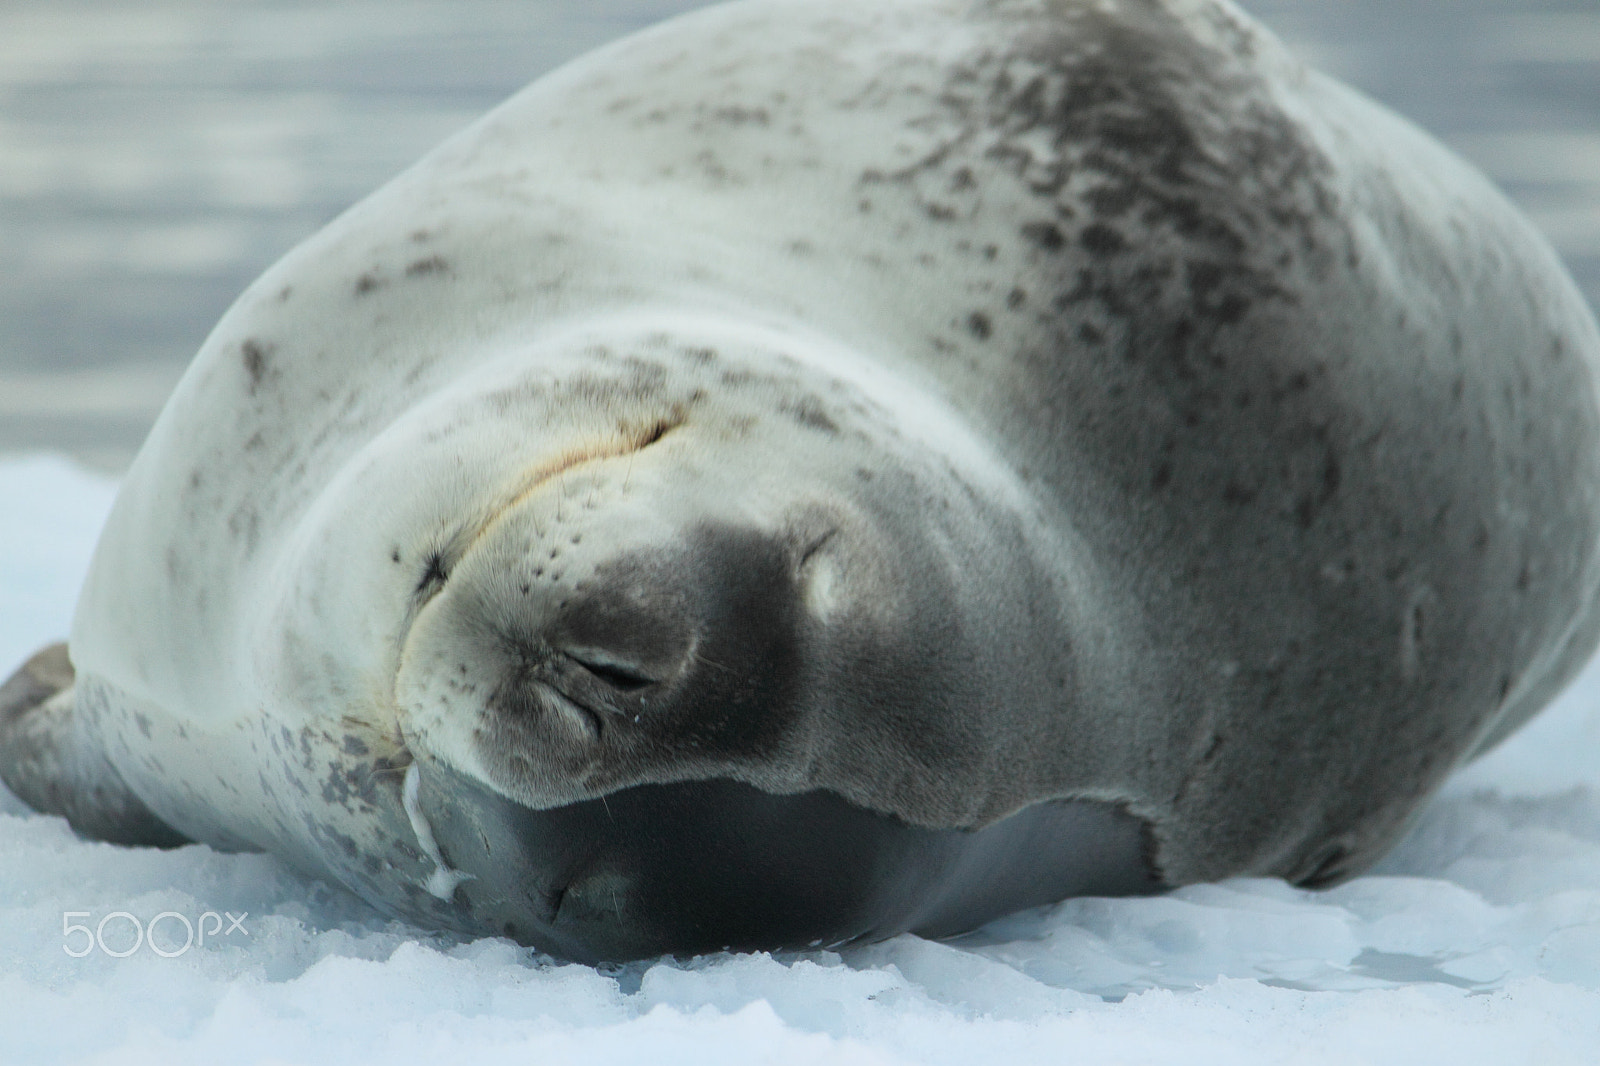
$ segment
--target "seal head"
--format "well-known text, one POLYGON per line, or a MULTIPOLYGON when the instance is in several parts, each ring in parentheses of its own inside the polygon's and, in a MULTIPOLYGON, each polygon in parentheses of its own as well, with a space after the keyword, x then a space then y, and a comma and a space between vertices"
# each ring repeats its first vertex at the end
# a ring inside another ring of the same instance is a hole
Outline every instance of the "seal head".
MULTIPOLYGON (((1082 887, 1153 888, 1137 821, 1108 804, 1050 804, 1003 830, 972 831, 1015 811, 1010 795, 985 786, 1004 740, 972 735, 994 700, 1035 708, 1048 698, 1025 661, 1066 643, 1066 619, 1040 613, 1037 592, 1053 584, 1036 554, 1048 544, 1015 505, 1021 498, 958 425, 904 386, 889 398, 814 366, 785 380, 769 370, 784 363, 781 341, 729 342, 611 344, 637 360, 675 360, 669 393, 654 396, 634 428, 539 461, 504 502, 461 524, 394 578, 413 582, 394 685, 400 732, 415 761, 420 811, 464 907, 568 957, 597 958, 771 943, 775 921, 785 943, 833 942, 912 926, 953 930, 1082 887), (1054 839, 1043 864, 1050 872, 975 908, 1014 873, 1001 867, 1042 863, 1022 840, 1054 839), (719 379, 718 402, 694 387, 691 360, 719 379), (951 773, 970 774, 973 788, 951 790, 951 773)), ((572 394, 571 381, 521 393, 525 417, 591 424, 592 413, 549 397, 572 394)), ((413 464, 421 446, 393 451, 413 464)))

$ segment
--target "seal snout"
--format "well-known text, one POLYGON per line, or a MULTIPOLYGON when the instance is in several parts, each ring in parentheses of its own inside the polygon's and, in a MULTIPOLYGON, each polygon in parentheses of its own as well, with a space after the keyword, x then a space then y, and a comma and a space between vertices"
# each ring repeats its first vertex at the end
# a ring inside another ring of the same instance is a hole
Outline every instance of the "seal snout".
POLYGON ((651 701, 683 674, 696 641, 693 622, 674 603, 670 591, 652 588, 648 582, 608 582, 561 605, 545 629, 532 638, 515 640, 504 679, 488 699, 489 711, 523 727, 548 731, 544 739, 587 745, 601 741, 610 729, 626 724, 639 724, 651 701))
POLYGON ((476 611, 492 623, 466 623, 495 637, 480 648, 477 672, 484 680, 470 742, 472 763, 482 767, 486 781, 518 801, 539 806, 589 797, 641 781, 706 774, 780 746, 793 712, 798 674, 797 589, 792 552, 778 536, 756 529, 717 525, 685 530, 680 541, 662 546, 612 543, 588 557, 571 583, 543 594, 521 595, 521 581, 492 583, 508 594, 476 596, 476 611))

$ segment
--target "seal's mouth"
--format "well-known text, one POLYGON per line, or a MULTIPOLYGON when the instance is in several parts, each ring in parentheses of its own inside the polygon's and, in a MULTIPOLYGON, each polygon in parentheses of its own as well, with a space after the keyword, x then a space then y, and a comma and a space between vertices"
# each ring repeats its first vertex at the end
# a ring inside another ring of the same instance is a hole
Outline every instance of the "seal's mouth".
POLYGON ((680 409, 639 427, 625 431, 621 440, 569 448, 527 472, 518 487, 506 498, 493 507, 485 518, 472 528, 461 550, 462 555, 493 526, 500 518, 547 484, 574 468, 590 463, 634 455, 654 445, 687 422, 686 415, 680 409))

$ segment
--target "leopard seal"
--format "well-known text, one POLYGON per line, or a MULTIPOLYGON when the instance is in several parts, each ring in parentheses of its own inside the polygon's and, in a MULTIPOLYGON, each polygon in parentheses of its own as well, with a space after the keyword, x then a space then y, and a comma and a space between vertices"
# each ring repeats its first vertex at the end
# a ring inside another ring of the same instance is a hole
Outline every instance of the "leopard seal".
POLYGON ((1075 893, 1131 893, 1244 873, 1319 886, 1353 875, 1380 856, 1442 777, 1543 706, 1596 645, 1600 512, 1600 343, 1593 318, 1547 245, 1486 181, 1405 121, 1300 64, 1238 9, 1215 0, 754 0, 687 15, 605 48, 538 81, 293 251, 247 290, 205 343, 132 466, 100 541, 66 649, 41 652, 0 691, 0 774, 21 797, 108 841, 268 849, 420 926, 511 937, 576 960, 828 944, 910 930, 936 936, 1075 893))

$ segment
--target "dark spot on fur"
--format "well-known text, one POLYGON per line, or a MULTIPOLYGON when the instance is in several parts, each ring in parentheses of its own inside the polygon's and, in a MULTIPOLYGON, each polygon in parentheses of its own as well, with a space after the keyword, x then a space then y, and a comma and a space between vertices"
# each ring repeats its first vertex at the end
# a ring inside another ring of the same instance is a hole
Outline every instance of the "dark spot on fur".
POLYGON ((269 368, 268 358, 273 348, 254 339, 247 339, 241 345, 242 362, 249 378, 249 391, 253 395, 261 384, 269 368))
POLYGON ((369 294, 385 283, 373 272, 369 272, 360 276, 355 283, 354 290, 357 296, 363 296, 369 294))
POLYGON ((1006 303, 1009 310, 1017 310, 1021 308, 1026 301, 1026 292, 1018 286, 1010 290, 1007 296, 1006 303))
POLYGON ((779 409, 790 416, 799 425, 835 436, 839 431, 839 427, 814 397, 806 396, 797 401, 782 403, 779 409))
POLYGON ((1223 324, 1231 324, 1240 320, 1249 309, 1249 301, 1241 295, 1234 293, 1230 293, 1223 297, 1221 301, 1215 307, 1213 314, 1216 320, 1223 324))
POLYGON ((1059 227, 1053 222, 1042 222, 1036 221, 1023 224, 1020 229, 1021 235, 1042 250, 1052 253, 1058 252, 1066 245, 1066 239, 1059 227))
POLYGON ((414 278, 435 274, 443 273, 448 270, 448 262, 441 256, 436 255, 417 260, 408 265, 405 272, 407 277, 414 278))
POLYGON ((966 320, 966 326, 970 333, 979 340, 988 340, 992 333, 992 324, 989 316, 984 311, 973 311, 966 320))
POLYGON ((728 106, 713 110, 713 117, 719 121, 733 125, 748 125, 767 126, 770 121, 770 114, 765 108, 755 107, 728 106))
POLYGON ((1109 256, 1122 251, 1126 243, 1121 234, 1115 229, 1102 223, 1094 223, 1084 228, 1079 235, 1080 244, 1094 256, 1109 256))
POLYGON ((1243 486, 1231 480, 1226 483, 1223 492, 1222 497, 1225 502, 1234 505, 1248 505, 1257 497, 1257 490, 1243 486))

